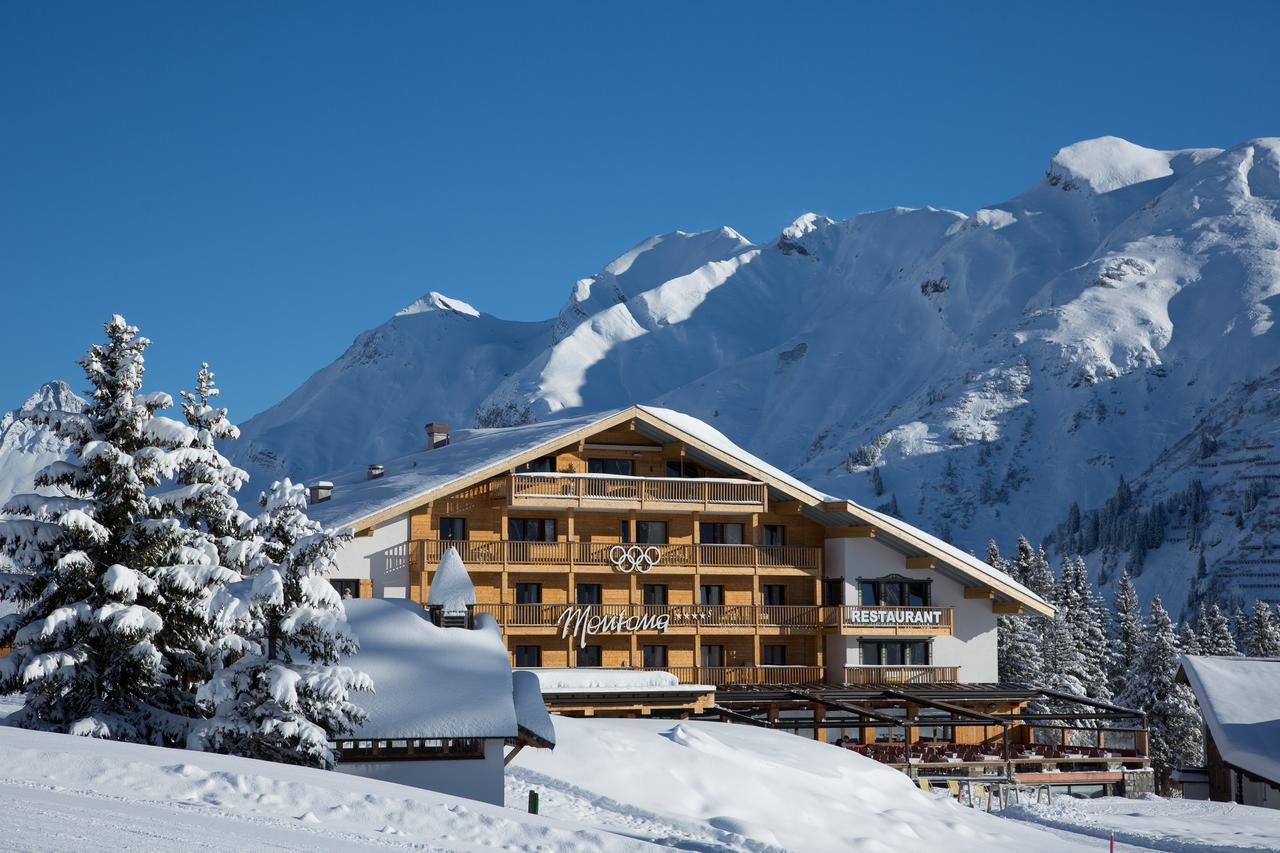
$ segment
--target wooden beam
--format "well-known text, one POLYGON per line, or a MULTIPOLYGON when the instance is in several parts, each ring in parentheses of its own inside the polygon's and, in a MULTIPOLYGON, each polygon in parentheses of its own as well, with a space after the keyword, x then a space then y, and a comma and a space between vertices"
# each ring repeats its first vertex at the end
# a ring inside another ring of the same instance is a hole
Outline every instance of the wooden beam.
POLYGON ((861 526, 844 527, 826 528, 826 538, 874 538, 876 535, 876 528, 869 525, 863 525, 861 526))
POLYGON ((358 538, 370 537, 374 535, 375 529, 372 527, 358 529, 354 535, 358 538))
POLYGON ((848 505, 847 501, 825 501, 820 506, 823 511, 833 513, 843 512, 847 509, 848 505))
POLYGON ((906 559, 906 569, 932 569, 936 568, 936 558, 929 556, 908 556, 906 559))
POLYGON ((1024 609, 1020 602, 1000 602, 992 601, 992 612, 996 614, 1021 615, 1024 609))
POLYGON ((802 508, 801 502, 797 500, 785 500, 773 502, 772 507, 773 511, 778 514, 797 514, 801 512, 802 508))
POLYGON ((994 599, 995 593, 993 589, 986 587, 966 587, 964 590, 964 599, 994 599))

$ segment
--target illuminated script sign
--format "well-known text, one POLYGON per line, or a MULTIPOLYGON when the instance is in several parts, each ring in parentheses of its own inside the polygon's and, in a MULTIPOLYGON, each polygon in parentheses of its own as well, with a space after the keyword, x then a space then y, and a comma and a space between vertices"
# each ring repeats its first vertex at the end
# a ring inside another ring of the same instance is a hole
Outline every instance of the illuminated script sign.
POLYGON ((577 638, 580 648, 586 647, 589 637, 601 634, 632 633, 651 630, 665 633, 670 626, 670 615, 666 613, 656 614, 629 615, 625 613, 602 614, 589 605, 584 607, 568 607, 558 616, 557 625, 561 628, 560 637, 565 638, 572 636, 577 638))
POLYGON ((608 558, 611 565, 617 570, 624 573, 630 573, 635 572, 646 573, 661 560, 661 551, 655 547, 616 545, 609 549, 608 558))

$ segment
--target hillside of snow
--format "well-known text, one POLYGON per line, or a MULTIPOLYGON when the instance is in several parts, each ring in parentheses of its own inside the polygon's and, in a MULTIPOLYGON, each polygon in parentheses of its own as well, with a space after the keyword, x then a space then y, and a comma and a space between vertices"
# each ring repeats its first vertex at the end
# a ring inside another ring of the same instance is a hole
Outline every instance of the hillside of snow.
POLYGON ((1085 838, 1079 842, 956 804, 951 798, 926 795, 904 774, 848 750, 784 732, 750 726, 694 721, 556 717, 557 749, 522 751, 507 769, 507 802, 523 801, 531 788, 539 792, 543 815, 621 832, 632 832, 670 846, 700 850, 791 851, 832 851, 945 850, 949 853, 988 853, 992 850, 1082 851, 1090 849, 1085 838))
MULTIPOLYGON (((730 228, 651 236, 596 273, 573 283, 558 315, 539 322, 505 321, 433 291, 360 336, 347 351, 276 405, 248 421, 229 456, 255 475, 249 492, 285 473, 297 479, 396 458, 424 446, 423 423, 437 419, 459 426, 515 424, 639 403, 666 405, 705 419, 739 444, 819 488, 888 511, 979 554, 993 536, 1008 550, 1020 532, 1038 540, 1063 523, 1073 502, 1083 511, 1102 508, 1121 478, 1184 489, 1189 469, 1176 449, 1199 441, 1203 423, 1280 369, 1272 303, 1280 288, 1280 138, 1257 139, 1226 149, 1155 150, 1107 136, 1065 146, 1022 194, 972 212, 895 208, 835 220, 814 213, 801 216, 774 238, 755 243, 730 228)), ((1207 573, 1246 599, 1255 593, 1229 584, 1236 545, 1270 547, 1260 514, 1248 511, 1241 534, 1208 530, 1207 573)), ((1144 595, 1159 590, 1176 603, 1188 600, 1185 551, 1174 548, 1144 564, 1144 595)), ((1098 550, 1090 562, 1116 577, 1127 543, 1098 550)), ((1250 432, 1259 420, 1241 423, 1222 448, 1265 443, 1250 432)), ((1225 491, 1214 512, 1235 511, 1225 491)))
POLYGON ((0 504, 11 495, 34 490, 33 480, 36 473, 47 464, 64 456, 68 446, 66 442, 52 433, 47 427, 31 422, 30 416, 52 411, 80 412, 85 402, 72 392, 66 382, 52 381, 42 386, 17 409, 0 415, 0 504))
POLYGON ((0 727, 0 844, 4 849, 58 852, 72 850, 220 851, 231 853, 248 850, 315 851, 389 850, 635 851, 659 849, 639 840, 443 794, 339 773, 239 758, 0 727))

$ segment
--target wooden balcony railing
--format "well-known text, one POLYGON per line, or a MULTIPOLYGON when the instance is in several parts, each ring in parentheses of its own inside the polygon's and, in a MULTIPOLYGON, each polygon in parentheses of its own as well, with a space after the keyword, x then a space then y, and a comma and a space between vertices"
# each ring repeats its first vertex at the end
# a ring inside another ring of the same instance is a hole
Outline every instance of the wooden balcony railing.
POLYGON ((642 605, 620 604, 581 605, 559 604, 490 604, 476 604, 475 611, 492 614, 500 625, 511 627, 554 627, 567 607, 587 609, 592 613, 603 616, 668 616, 670 628, 763 627, 819 629, 825 625, 825 607, 810 605, 774 606, 733 605, 717 606, 691 605, 642 605))
POLYGON ((865 665, 863 666, 848 666, 844 668, 845 683, 851 685, 916 684, 956 683, 959 679, 959 666, 929 666, 919 665, 897 666, 865 665))
POLYGON ((838 608, 841 621, 839 625, 849 633, 864 633, 868 635, 883 635, 950 636, 953 632, 953 608, 949 607, 848 606, 838 608))
POLYGON ((640 508, 654 508, 672 504, 687 505, 689 509, 710 508, 720 505, 740 506, 746 508, 765 506, 767 499, 767 485, 756 481, 729 479, 650 478, 585 474, 517 473, 509 477, 509 495, 513 504, 530 506, 545 503, 556 506, 579 506, 592 503, 634 505, 640 508))
MULTIPOLYGON (((618 542, 551 542, 492 540, 414 540, 409 543, 410 567, 415 570, 432 569, 449 547, 455 547, 466 565, 491 565, 610 566, 610 552, 618 542)), ((657 549, 659 566, 726 568, 794 568, 812 570, 821 570, 822 549, 817 547, 785 546, 663 544, 641 546, 657 549)))
POLYGON ((739 665, 720 667, 682 666, 664 667, 644 667, 645 670, 670 672, 676 676, 681 684, 706 684, 720 687, 728 685, 797 685, 822 683, 824 679, 823 667, 812 665, 778 666, 739 665))

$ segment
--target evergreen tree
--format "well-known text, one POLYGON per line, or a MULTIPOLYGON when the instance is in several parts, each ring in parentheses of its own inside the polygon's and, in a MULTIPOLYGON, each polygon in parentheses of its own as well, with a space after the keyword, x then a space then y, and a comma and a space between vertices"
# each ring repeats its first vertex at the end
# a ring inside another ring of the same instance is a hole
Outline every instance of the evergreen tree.
POLYGON ((1240 605, 1234 607, 1229 627, 1239 655, 1243 654, 1248 645, 1249 629, 1249 621, 1240 605))
MULTIPOLYGON (((998 639, 998 677, 1001 682, 1035 685, 1043 683, 1044 670, 1041 649, 1042 640, 1038 624, 1043 617, 1031 615, 1001 615, 997 617, 998 639)), ((1003 558, 995 541, 991 540, 988 545, 987 562, 994 568, 1009 575, 1015 580, 1021 582, 1020 578, 1013 574, 1019 565, 1003 558)), ((1030 556, 1030 547, 1028 543, 1027 552, 1030 556)))
POLYGON ((1190 623, 1183 621, 1179 630, 1179 644, 1181 652, 1185 655, 1199 655, 1202 653, 1200 647, 1199 638, 1190 623))
POLYGON ((1246 653, 1252 657, 1280 657, 1280 622, 1267 603, 1261 600, 1255 600, 1253 606, 1248 627, 1246 653))
POLYGON ((188 445, 173 453, 175 487, 150 498, 155 511, 170 513, 183 521, 183 539, 172 558, 176 564, 160 577, 165 605, 159 611, 165 625, 156 642, 170 662, 172 677, 165 691, 165 704, 176 713, 195 719, 204 715, 196 699, 196 690, 221 667, 225 653, 238 650, 238 643, 230 633, 225 619, 236 608, 227 588, 241 579, 239 568, 256 568, 261 542, 252 535, 254 520, 240 509, 234 495, 248 475, 232 465, 218 450, 214 441, 238 438, 238 429, 228 421, 226 409, 213 407, 210 402, 220 394, 206 363, 198 373, 195 392, 181 391, 182 411, 191 430, 188 445))
POLYGON ((1201 653, 1205 655, 1226 656, 1238 656, 1239 652, 1228 619, 1222 612, 1219 605, 1215 603, 1208 610, 1201 623, 1200 630, 1200 639, 1201 653))
POLYGON ((1187 686, 1176 682, 1179 658, 1179 648, 1171 620, 1157 595, 1151 603, 1144 631, 1145 640, 1136 666, 1123 694, 1118 698, 1119 704, 1146 712, 1150 735, 1150 752, 1154 769, 1162 789, 1167 789, 1167 778, 1171 770, 1180 765, 1200 765, 1203 760, 1202 721, 1192 693, 1187 686))
POLYGON ((0 522, 0 550, 22 573, 5 584, 5 597, 17 603, 18 611, 0 621, 0 644, 13 645, 13 652, 0 661, 0 692, 25 692, 25 704, 9 721, 25 727, 150 743, 172 743, 184 734, 189 721, 175 714, 161 695, 172 687, 175 662, 166 659, 162 637, 172 560, 183 539, 181 524, 150 504, 146 490, 158 485, 173 463, 172 451, 190 441, 190 429, 155 413, 173 403, 167 394, 141 394, 147 340, 117 314, 104 325, 107 342, 93 345, 80 363, 91 386, 83 413, 50 413, 41 419, 71 444, 71 458, 48 465, 36 477, 37 486, 58 488, 62 496, 19 495, 4 510, 20 518, 0 522))
POLYGON ((347 626, 341 599, 326 578, 343 537, 306 517, 306 487, 286 480, 274 483, 269 494, 262 495, 258 525, 267 564, 244 585, 245 614, 239 626, 239 641, 246 653, 215 675, 199 692, 199 698, 213 718, 193 732, 190 745, 210 751, 330 768, 335 760, 328 741, 349 732, 366 717, 350 699, 350 692, 373 689, 369 677, 337 663, 341 656, 355 654, 357 643, 347 626))
POLYGON ((1125 571, 1121 577, 1115 599, 1115 616, 1112 626, 1112 643, 1115 653, 1112 661, 1111 680, 1113 695, 1121 694, 1138 658, 1143 630, 1141 609, 1136 590, 1129 573, 1125 571))

